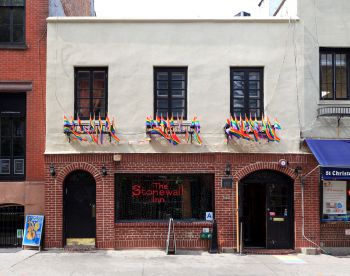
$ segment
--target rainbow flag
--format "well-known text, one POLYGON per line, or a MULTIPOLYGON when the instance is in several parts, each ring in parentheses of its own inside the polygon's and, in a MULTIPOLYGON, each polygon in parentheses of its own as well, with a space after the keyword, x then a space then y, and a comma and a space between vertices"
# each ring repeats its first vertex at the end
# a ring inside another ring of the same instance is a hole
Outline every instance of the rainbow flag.
POLYGON ((275 118, 274 121, 274 125, 273 123, 274 129, 282 130, 280 129, 282 129, 278 120, 275 118))
POLYGON ((200 146, 202 143, 202 141, 197 131, 195 129, 194 131, 193 135, 194 133, 194 138, 200 146))
POLYGON ((172 143, 175 145, 177 145, 181 143, 180 139, 178 137, 175 132, 173 132, 170 128, 170 132, 172 143))
POLYGON ((120 138, 116 135, 116 128, 114 122, 114 117, 111 124, 108 117, 108 123, 110 127, 109 129, 109 133, 113 139, 117 142, 120 142, 120 138))

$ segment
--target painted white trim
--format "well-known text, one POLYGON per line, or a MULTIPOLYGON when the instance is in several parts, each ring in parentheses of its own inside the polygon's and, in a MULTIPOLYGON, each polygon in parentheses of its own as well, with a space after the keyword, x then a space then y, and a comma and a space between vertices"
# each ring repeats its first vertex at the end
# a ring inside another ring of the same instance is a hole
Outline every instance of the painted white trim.
POLYGON ((222 18, 111 18, 89 17, 48 17, 47 20, 48 23, 58 22, 65 23, 197 23, 201 23, 205 22, 210 23, 282 23, 299 22, 299 17, 286 18, 270 17, 264 17, 260 18, 254 17, 244 17, 222 18))

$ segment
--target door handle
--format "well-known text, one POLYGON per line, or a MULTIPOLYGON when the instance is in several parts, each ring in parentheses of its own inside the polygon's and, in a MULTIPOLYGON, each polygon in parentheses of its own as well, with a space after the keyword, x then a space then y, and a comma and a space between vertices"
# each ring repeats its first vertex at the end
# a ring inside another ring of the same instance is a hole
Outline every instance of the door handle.
POLYGON ((91 204, 92 218, 95 218, 96 216, 96 204, 94 203, 91 204))

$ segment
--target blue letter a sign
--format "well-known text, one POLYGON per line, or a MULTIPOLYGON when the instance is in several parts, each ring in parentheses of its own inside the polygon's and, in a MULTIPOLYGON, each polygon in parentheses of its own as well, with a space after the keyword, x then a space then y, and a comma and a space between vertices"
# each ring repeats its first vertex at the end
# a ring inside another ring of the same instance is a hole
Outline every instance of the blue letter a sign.
POLYGON ((213 212, 206 212, 206 220, 208 221, 212 221, 213 219, 213 212))

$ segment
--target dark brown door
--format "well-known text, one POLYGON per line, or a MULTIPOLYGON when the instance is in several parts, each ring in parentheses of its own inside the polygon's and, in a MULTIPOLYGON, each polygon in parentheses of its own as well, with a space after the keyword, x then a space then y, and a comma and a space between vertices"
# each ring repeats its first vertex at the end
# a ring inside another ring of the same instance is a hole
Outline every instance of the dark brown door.
POLYGON ((249 247, 266 248, 266 217, 265 213, 266 205, 266 185, 259 183, 252 183, 246 184, 246 182, 243 186, 243 220, 242 218, 243 234, 244 239, 243 242, 245 247, 249 247))
POLYGON ((65 183, 65 188, 64 192, 65 200, 64 212, 65 216, 65 238, 95 238, 96 234, 96 219, 95 215, 96 205, 96 188, 95 181, 92 175, 83 171, 76 171, 67 176, 65 183))
POLYGON ((271 183, 267 184, 266 202, 267 210, 266 222, 267 228, 266 232, 267 236, 266 244, 267 248, 276 249, 288 249, 293 247, 293 217, 292 198, 293 194, 292 189, 292 183, 287 179, 283 181, 281 180, 275 183, 271 183))

